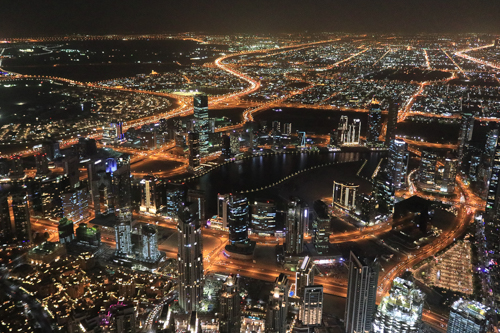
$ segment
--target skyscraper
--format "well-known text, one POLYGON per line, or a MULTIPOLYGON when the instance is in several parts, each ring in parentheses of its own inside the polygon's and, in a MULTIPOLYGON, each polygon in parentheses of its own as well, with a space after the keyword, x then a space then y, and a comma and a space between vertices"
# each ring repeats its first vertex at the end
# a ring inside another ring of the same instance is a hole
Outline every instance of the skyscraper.
POLYGON ((378 205, 377 210, 385 216, 390 216, 394 213, 395 195, 395 187, 387 166, 381 168, 381 169, 373 179, 373 186, 372 195, 375 199, 378 205))
POLYGON ((29 206, 28 195, 24 192, 20 192, 18 193, 12 193, 7 197, 7 201, 9 209, 9 215, 10 219, 11 231, 13 235, 14 240, 20 243, 28 243, 32 241, 31 228, 29 206))
POLYGON ((287 276, 282 273, 276 278, 274 287, 270 294, 268 303, 268 307, 266 319, 266 332, 281 333, 285 333, 287 326, 288 303, 289 285, 287 276))
POLYGON ((309 225, 309 209, 307 204, 298 198, 291 198, 288 204, 286 215, 286 234, 285 253, 288 255, 297 255, 303 253, 303 248, 304 234, 309 225))
POLYGON ((328 252, 330 244, 329 238, 331 234, 331 219, 328 213, 328 208, 327 204, 320 200, 316 200, 313 204, 314 212, 314 221, 315 229, 314 240, 314 244, 316 251, 320 254, 324 254, 328 252))
POLYGON ((488 317, 490 310, 489 308, 478 302, 474 301, 465 300, 461 298, 452 304, 447 329, 447 333, 486 333, 488 329, 489 323, 488 317))
POLYGON ((229 236, 229 240, 231 244, 240 243, 244 243, 248 242, 248 234, 249 212, 249 208, 248 201, 246 197, 241 195, 231 194, 228 199, 227 210, 228 208, 228 218, 229 236))
POLYGON ((159 258, 160 254, 158 250, 158 237, 156 227, 152 225, 147 224, 142 226, 141 231, 141 260, 150 262, 154 262, 159 258))
POLYGON ((187 201, 187 186, 183 183, 181 184, 169 182, 167 185, 166 194, 166 208, 167 216, 173 219, 177 219, 183 203, 187 201))
POLYGON ((126 257, 132 255, 131 227, 131 221, 125 220, 117 220, 114 227, 115 229, 115 233, 116 249, 115 253, 117 256, 126 257))
POLYGON ((179 276, 178 280, 179 304, 185 312, 196 311, 202 298, 204 277, 203 268, 201 226, 197 216, 195 204, 191 203, 186 203, 182 208, 179 214, 178 225, 178 272, 179 276))
POLYGON ((220 312, 220 332, 225 333, 239 333, 240 331, 241 318, 240 305, 240 299, 238 283, 238 278, 230 274, 223 284, 219 294, 220 312))
POLYGON ((62 244, 66 244, 71 242, 75 237, 74 232, 74 222, 66 218, 62 218, 59 222, 58 227, 59 242, 62 244))
POLYGON ((380 142, 379 138, 381 133, 382 121, 382 111, 379 102, 373 99, 368 115, 368 128, 366 138, 366 142, 368 147, 374 147, 378 146, 380 142))
POLYGON ((440 192, 448 194, 452 194, 455 190, 456 180, 456 175, 457 175, 459 160, 452 154, 448 154, 445 159, 443 167, 440 167, 440 173, 439 171, 440 176, 439 187, 440 192))
POLYGON ((389 151, 388 171, 392 180, 395 189, 400 189, 404 188, 407 182, 407 174, 409 158, 409 153, 407 150, 407 146, 406 142, 402 140, 395 139, 390 142, 389 151))
POLYGON ((386 147, 390 147, 390 146, 395 139, 396 137, 396 131, 398 116, 399 109, 401 105, 400 101, 394 100, 390 100, 389 105, 386 131, 385 142, 386 147))
POLYGON ((425 189, 434 189, 436 182, 437 154, 433 151, 427 150, 423 150, 422 152, 420 164, 418 172, 418 180, 419 186, 425 189))
POLYGON ((304 294, 301 303, 299 315, 299 319, 306 325, 311 326, 321 326, 322 322, 323 308, 323 286, 319 285, 312 285, 304 288, 304 294))
POLYGON ((86 187, 81 187, 83 188, 75 189, 70 192, 62 193, 61 196, 63 212, 63 216, 68 219, 74 221, 72 222, 78 223, 85 219, 90 218, 89 205, 89 195, 88 191, 86 187))
POLYGON ((459 161, 462 161, 463 159, 466 147, 468 145, 472 138, 475 117, 473 112, 467 107, 464 102, 462 105, 462 115, 460 125, 458 141, 458 151, 457 153, 459 161))
POLYGON ((363 264, 351 251, 350 256, 348 279, 348 284, 347 299, 344 319, 345 323, 346 333, 351 333, 370 332, 372 319, 376 309, 376 297, 379 269, 379 265, 377 260, 371 261, 366 260, 363 264))
POLYGON ((356 205, 355 203, 356 199, 356 195, 359 185, 355 185, 352 183, 345 184, 340 182, 334 181, 333 184, 333 203, 338 206, 342 208, 347 210, 354 209, 356 205))
POLYGON ((200 143, 200 133, 191 132, 188 134, 189 148, 189 166, 192 170, 200 165, 201 152, 200 143))
POLYGON ((40 153, 35 155, 36 168, 37 172, 37 176, 41 176, 49 174, 48 158, 46 154, 44 153, 40 153))
POLYGON ((209 125, 208 112, 208 96, 202 93, 194 95, 194 132, 199 133, 199 150, 201 158, 208 155, 209 145, 208 135, 210 131, 209 125))
POLYGON ((374 317, 372 328, 374 333, 390 333, 394 332, 415 333, 421 332, 422 328, 422 311, 424 302, 425 294, 418 290, 413 282, 397 277, 396 277, 391 288, 390 295, 383 298, 379 305, 376 313, 374 317))
POLYGON ((251 228, 253 233, 271 235, 275 234, 276 228, 276 206, 274 201, 266 200, 268 201, 255 201, 251 208, 251 228))
POLYGON ((140 211, 149 213, 156 214, 159 204, 158 195, 156 186, 157 184, 157 178, 151 175, 147 175, 140 182, 141 200, 140 211))
POLYGON ((295 286, 295 290, 294 292, 296 297, 302 298, 304 295, 305 286, 306 287, 314 284, 315 266, 314 262, 309 256, 305 256, 298 268, 296 272, 295 286))

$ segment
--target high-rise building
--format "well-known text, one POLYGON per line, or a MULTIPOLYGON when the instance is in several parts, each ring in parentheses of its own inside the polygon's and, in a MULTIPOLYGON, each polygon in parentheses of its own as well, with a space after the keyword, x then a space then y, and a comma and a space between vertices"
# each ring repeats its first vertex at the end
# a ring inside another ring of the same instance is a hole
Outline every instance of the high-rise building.
POLYGON ((393 139, 390 144, 389 149, 388 171, 392 180, 395 189, 401 189, 405 187, 407 183, 407 176, 409 157, 409 153, 407 149, 407 143, 403 140, 393 139))
POLYGON ((476 301, 465 300, 461 298, 453 303, 451 307, 447 329, 447 333, 485 333, 488 331, 489 321, 488 317, 489 315, 490 309, 484 305, 476 301))
POLYGON ((66 218, 62 218, 59 222, 58 227, 59 242, 62 244, 66 244, 71 242, 75 238, 74 231, 74 225, 73 221, 66 218))
POLYGON ((303 252, 304 234, 307 232, 309 224, 309 207, 305 202, 298 198, 292 198, 288 203, 286 214, 286 234, 285 253, 288 255, 298 255, 303 252))
POLYGON ((13 239, 20 243, 28 243, 32 241, 31 229, 30 216, 28 196, 24 191, 19 193, 12 193, 7 197, 7 201, 9 209, 9 213, 11 229, 13 235, 13 239))
POLYGON ((328 212, 328 205, 324 202, 320 200, 316 200, 313 204, 314 212, 314 221, 315 229, 314 240, 314 244, 316 251, 320 254, 324 254, 328 252, 330 243, 329 238, 332 232, 331 229, 331 219, 328 212))
POLYGON ((462 103, 462 115, 460 125, 458 141, 458 150, 457 154, 460 162, 463 159, 466 147, 472 138, 475 117, 473 112, 462 103))
POLYGON ((78 187, 80 183, 79 178, 80 174, 79 169, 79 161, 77 156, 66 156, 63 160, 64 172, 67 177, 68 177, 70 184, 72 188, 78 187))
POLYGON ((348 133, 347 135, 348 129, 348 123, 349 121, 348 116, 344 115, 343 114, 340 118, 339 123, 337 128, 338 138, 339 142, 343 144, 343 143, 347 141, 348 133))
POLYGON ((185 312, 196 311, 202 298, 204 277, 203 267, 202 244, 201 227, 200 222, 197 216, 195 204, 190 203, 186 203, 182 208, 179 214, 178 225, 178 272, 179 276, 178 280, 179 304, 185 312))
POLYGON ((245 196, 239 195, 235 195, 231 194, 228 199, 227 207, 228 213, 229 240, 231 244, 240 243, 244 243, 248 242, 249 207, 248 200, 245 196))
POLYGON ((117 256, 126 257, 132 255, 131 227, 131 221, 123 220, 117 220, 114 227, 115 229, 115 235, 116 249, 115 253, 117 256))
POLYGON ((122 155, 116 159, 116 170, 112 171, 112 184, 111 188, 114 199, 115 214, 120 220, 124 220, 130 223, 132 218, 131 201, 131 184, 130 161, 130 155, 122 155))
POLYGON ((43 176, 49 174, 48 158, 46 154, 44 153, 40 153, 35 155, 36 168, 37 172, 36 171, 37 176, 43 176))
POLYGON ((369 110, 368 117, 368 128, 366 138, 366 142, 368 147, 374 147, 378 146, 380 142, 379 138, 381 133, 382 125, 382 111, 379 102, 375 100, 373 100, 369 110))
POLYGON ((323 286, 319 285, 312 285, 304 288, 304 294, 301 303, 299 315, 299 319, 301 320, 304 325, 313 326, 321 326, 322 322, 323 308, 323 286))
POLYGON ((157 184, 158 180, 153 175, 148 175, 143 178, 140 182, 141 201, 140 210, 141 212, 145 212, 153 214, 156 214, 157 210, 159 207, 159 200, 157 190, 157 184))
POLYGON ((372 331, 375 333, 389 333, 393 332, 416 333, 422 331, 422 311, 424 302, 425 294, 418 290, 413 282, 397 277, 396 277, 391 288, 390 295, 383 298, 379 305, 373 320, 372 331))
POLYGON ((224 134, 221 139, 221 146, 222 156, 227 159, 228 158, 231 156, 231 144, 230 137, 226 134, 224 134))
POLYGON ((20 178, 24 177, 24 172, 23 161, 21 156, 12 156, 10 157, 11 161, 11 164, 9 173, 9 177, 12 178, 20 178))
POLYGON ((136 327, 136 315, 135 310, 133 305, 119 305, 112 308, 112 313, 111 317, 113 318, 113 322, 116 332, 125 333, 133 333, 137 332, 136 327))
POLYGON ((111 123, 107 126, 103 126, 103 142, 112 144, 116 143, 120 141, 124 138, 123 127, 123 123, 121 122, 115 122, 111 123))
POLYGON ((272 129, 273 133, 280 133, 281 131, 281 125, 279 121, 272 121, 272 129))
POLYGON ((456 179, 458 168, 459 160, 452 154, 448 154, 445 158, 443 166, 438 169, 440 177, 439 182, 439 191, 443 193, 450 194, 454 193, 456 184, 456 179))
POLYGON ((355 185, 351 183, 347 184, 335 181, 333 183, 333 203, 338 206, 344 209, 349 210, 354 209, 356 205, 356 196, 359 185, 355 185))
POLYGON ((231 154, 233 155, 237 155, 240 151, 240 137, 238 132, 234 131, 230 133, 230 146, 231 154))
POLYGON ((206 220, 205 213, 205 206, 206 202, 205 197, 205 192, 200 190, 189 189, 187 193, 187 201, 195 203, 197 207, 198 217, 200 221, 204 221, 206 220))
POLYGON ((339 125, 337 130, 339 143, 343 145, 359 145, 360 141, 361 129, 361 123, 360 119, 353 119, 350 124, 347 116, 343 115, 340 120, 339 125))
POLYGON ((436 184, 436 176, 437 158, 437 154, 433 151, 427 150, 423 150, 422 152, 420 164, 418 172, 418 180, 419 186, 425 189, 434 189, 436 184))
POLYGON ((376 309, 376 297, 379 269, 378 260, 372 261, 365 260, 363 264, 351 251, 350 256, 348 279, 348 284, 347 299, 344 318, 345 323, 346 333, 351 333, 370 332, 371 328, 372 319, 376 309))
POLYGON ((395 187, 392 180, 391 175, 388 170, 387 166, 382 168, 373 179, 373 188, 372 195, 375 199, 378 206, 377 210, 385 216, 387 217, 392 215, 394 213, 395 197, 395 187))
POLYGON ((199 134, 199 151, 200 157, 204 157, 208 155, 209 149, 209 142, 208 135, 210 131, 209 125, 208 112, 208 96, 205 94, 195 94, 194 97, 194 124, 193 131, 199 134))
POLYGON ((75 189, 70 192, 62 193, 61 196, 63 212, 63 217, 73 221, 73 222, 78 223, 90 217, 89 204, 89 195, 88 191, 86 187, 75 189))
POLYGON ((387 123, 385 142, 386 147, 390 147, 391 143, 392 144, 396 137, 397 122, 398 118, 398 113, 401 106, 400 102, 396 100, 391 100, 389 103, 387 123))
POLYGON ((273 235, 276 230, 276 206, 274 201, 267 200, 265 201, 255 201, 251 208, 251 228, 253 233, 268 235, 273 235))
POLYGON ((305 287, 309 286, 314 284, 315 266, 314 262, 309 256, 305 256, 299 266, 297 267, 295 283, 295 290, 294 292, 296 297, 303 297, 305 287))
POLYGON ((181 209, 182 203, 187 202, 187 186, 183 183, 181 184, 169 182, 167 185, 166 194, 166 212, 169 217, 173 219, 177 219, 181 209))
POLYGON ((228 194, 218 194, 217 201, 217 215, 222 221, 222 226, 224 229, 228 227, 228 204, 230 195, 228 194))
POLYGON ((99 247, 101 244, 101 234, 100 229, 96 226, 89 228, 86 223, 81 223, 76 230, 76 241, 81 244, 94 247, 99 247))
POLYGON ((283 134, 286 135, 291 135, 292 133, 292 124, 290 123, 284 123, 283 130, 283 134))
POLYGON ((238 278, 230 274, 223 284, 219 294, 220 312, 220 333, 239 333, 240 331, 241 320, 239 288, 238 283, 238 278))
POLYGON ((287 328, 287 318, 288 310, 289 302, 288 304, 289 285, 287 276, 282 273, 276 278, 274 287, 270 294, 268 303, 268 307, 266 319, 266 332, 281 333, 285 333, 287 328))
POLYGON ((191 132, 188 134, 189 146, 189 166, 192 170, 200 165, 201 154, 200 143, 200 133, 191 132))
POLYGON ((155 262, 159 258, 160 254, 158 247, 158 236, 156 228, 152 225, 147 224, 142 226, 141 231, 141 254, 140 256, 141 260, 149 262, 155 262))

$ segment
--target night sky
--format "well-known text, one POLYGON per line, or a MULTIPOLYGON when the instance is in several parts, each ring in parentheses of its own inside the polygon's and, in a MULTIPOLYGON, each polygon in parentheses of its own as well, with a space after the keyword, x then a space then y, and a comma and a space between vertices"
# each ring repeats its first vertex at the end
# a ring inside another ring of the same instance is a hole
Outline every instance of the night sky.
POLYGON ((145 0, 141 1, 93 0, 2 0, 0 8, 0 37, 29 36, 37 36, 78 33, 95 34, 122 33, 152 33, 198 31, 218 33, 249 32, 247 33, 321 31, 416 33, 414 32, 481 32, 500 33, 500 0, 421 0, 417 1, 401 0, 263 0, 248 1, 244 0, 145 0))

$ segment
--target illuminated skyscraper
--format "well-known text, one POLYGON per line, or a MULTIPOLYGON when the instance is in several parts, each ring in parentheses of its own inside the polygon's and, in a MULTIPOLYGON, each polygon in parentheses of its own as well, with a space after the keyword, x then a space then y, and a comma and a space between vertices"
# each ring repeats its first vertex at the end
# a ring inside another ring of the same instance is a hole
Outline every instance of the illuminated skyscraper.
POLYGON ((405 141, 396 139, 392 141, 389 147, 388 174, 389 172, 393 184, 395 189, 400 189, 404 188, 407 183, 407 174, 409 158, 409 153, 407 150, 407 145, 405 141))
POLYGON ((452 304, 447 329, 447 333, 486 333, 488 330, 489 322, 488 318, 490 310, 489 308, 478 302, 474 301, 465 300, 461 298, 452 304))
POLYGON ((239 333, 240 331, 241 320, 240 303, 241 296, 239 295, 238 278, 230 274, 223 284, 219 294, 220 312, 220 333, 239 333))
POLYGON ((74 222, 66 218, 62 218, 59 222, 58 227, 59 242, 62 244, 66 244, 71 242, 75 237, 74 232, 74 222))
POLYGON ((114 229, 115 227, 115 232, 116 250, 115 252, 117 256, 126 257, 132 255, 131 227, 131 221, 123 220, 118 220, 115 224, 114 229))
POLYGON ((191 132, 188 134, 189 148, 189 166, 192 170, 200 165, 201 152, 200 143, 200 134, 198 133, 191 132))
POLYGON ((46 154, 45 153, 35 154, 36 169, 37 171, 37 176, 41 176, 49 174, 48 158, 46 154))
POLYGON ((466 147, 472 139, 473 130, 474 126, 474 118, 475 120, 474 114, 470 109, 466 107, 464 102, 462 109, 462 115, 460 125, 458 141, 458 158, 460 162, 463 159, 466 147))
POLYGON ((455 190, 456 182, 456 176, 457 174, 459 161, 453 154, 449 154, 444 161, 444 166, 439 168, 440 172, 439 171, 440 176, 439 187, 440 192, 448 194, 452 194, 455 190))
POLYGON ((285 333, 287 328, 287 318, 288 310, 289 302, 288 304, 289 284, 288 279, 285 274, 281 273, 278 278, 276 278, 274 287, 270 294, 268 303, 268 307, 266 319, 266 332, 279 333, 285 333))
POLYGON ((369 147, 374 147, 379 146, 380 142, 379 138, 381 133, 382 125, 382 111, 378 102, 374 100, 371 105, 368 116, 368 128, 366 138, 366 142, 369 147))
POLYGON ((178 280, 179 304, 185 312, 196 311, 202 298, 204 277, 203 268, 202 245, 201 226, 197 216, 195 204, 191 203, 186 203, 182 208, 179 214, 178 227, 178 272, 179 276, 178 280))
POLYGON ((396 100, 390 100, 389 105, 387 123, 385 142, 386 147, 390 147, 391 143, 395 140, 396 136, 397 123, 398 117, 398 113, 401 106, 400 102, 396 100))
POLYGON ((202 158, 208 155, 209 145, 208 135, 210 131, 209 125, 208 112, 208 96, 202 93, 194 95, 194 132, 199 133, 199 153, 202 158))
POLYGON ((251 208, 251 228, 253 233, 271 235, 275 233, 276 229, 276 207, 274 201, 255 201, 251 208))
POLYGON ((151 175, 147 175, 140 182, 141 200, 140 211, 150 213, 155 215, 159 205, 159 199, 157 193, 157 178, 151 175))
POLYGON ((10 226, 13 237, 18 243, 28 243, 32 241, 31 228, 28 195, 24 192, 10 194, 7 198, 7 201, 9 209, 10 226))
POLYGON ((248 241, 249 208, 248 200, 245 196, 239 195, 235 195, 231 194, 228 199, 227 207, 228 213, 229 240, 231 244, 240 243, 247 243, 248 241))
POLYGON ((418 172, 418 178, 419 186, 425 189, 434 189, 436 182, 437 153, 429 150, 423 150, 422 152, 420 164, 418 172))
POLYGON ((297 255, 303 253, 303 248, 304 234, 307 230, 309 223, 309 209, 307 204, 298 198, 292 198, 288 204, 286 216, 286 234, 285 253, 288 255, 297 255))
POLYGON ((322 322, 323 308, 323 286, 319 285, 312 285, 304 288, 304 294, 301 303, 299 315, 299 319, 301 320, 304 325, 313 326, 321 326, 322 322))
POLYGON ((422 332, 422 311, 424 302, 425 294, 418 290, 413 282, 400 278, 396 277, 391 288, 390 295, 383 298, 379 305, 376 313, 374 317, 372 328, 374 333, 390 333, 394 332, 409 333, 415 333, 422 332))
POLYGON ((147 224, 142 226, 141 231, 141 256, 141 260, 151 262, 155 262, 159 258, 160 254, 158 250, 158 236, 157 232, 156 227, 152 225, 147 224))
POLYGON ((166 208, 167 216, 173 219, 177 219, 181 208, 182 203, 187 202, 187 187, 184 183, 180 184, 170 182, 167 184, 166 195, 166 208))
POLYGON ((351 183, 347 184, 335 181, 333 183, 333 203, 338 206, 344 209, 349 210, 355 208, 356 195, 359 185, 355 185, 351 183))
POLYGON ((353 333, 370 332, 372 319, 376 309, 376 297, 379 269, 379 265, 377 260, 371 262, 367 260, 363 264, 351 251, 350 256, 348 279, 348 283, 347 300, 344 319, 345 323, 346 333, 353 333))
POLYGON ((305 287, 309 286, 314 284, 314 280, 315 270, 316 270, 315 265, 313 261, 309 256, 305 256, 299 266, 297 267, 295 283, 295 296, 302 298, 303 297, 305 287))
POLYGON ((315 229, 314 240, 314 244, 316 251, 320 254, 326 254, 329 250, 330 241, 329 238, 331 234, 331 219, 328 213, 328 208, 327 204, 320 200, 316 200, 313 204, 314 212, 314 221, 315 229))
POLYGON ((87 188, 83 187, 82 188, 76 189, 72 191, 61 194, 62 205, 63 211, 63 217, 73 221, 73 222, 78 223, 85 219, 90 218, 89 203, 89 194, 87 188))

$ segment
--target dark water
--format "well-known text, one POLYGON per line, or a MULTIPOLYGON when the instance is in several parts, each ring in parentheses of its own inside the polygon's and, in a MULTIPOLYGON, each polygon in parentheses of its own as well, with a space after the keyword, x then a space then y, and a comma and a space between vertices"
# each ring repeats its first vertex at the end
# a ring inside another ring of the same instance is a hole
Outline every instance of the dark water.
MULTIPOLYGON (((205 195, 207 202, 207 212, 210 216, 216 213, 216 198, 218 193, 234 193, 244 190, 257 189, 275 182, 298 171, 322 164, 336 161, 349 163, 323 167, 306 172, 297 177, 298 181, 292 180, 282 183, 276 193, 271 190, 256 192, 248 195, 250 200, 282 197, 287 198, 292 194, 297 195, 304 191, 303 196, 307 196, 307 201, 312 201, 323 198, 326 194, 331 193, 333 179, 344 181, 366 182, 355 175, 364 159, 368 159, 370 164, 376 165, 381 155, 358 152, 335 153, 325 152, 323 153, 275 154, 250 158, 224 165, 203 176, 187 182, 190 187, 205 191, 205 195), (292 185, 293 189, 289 187, 288 182, 292 185)), ((364 183, 365 189, 370 189, 364 183)))
POLYGON ((94 81, 133 76, 137 74, 146 74, 154 70, 159 73, 173 71, 181 65, 188 65, 193 62, 189 59, 193 56, 214 56, 205 47, 193 41, 167 40, 127 40, 109 40, 105 41, 73 41, 65 43, 39 43, 31 45, 23 45, 24 48, 34 47, 35 52, 31 53, 20 52, 17 48, 7 48, 4 55, 12 55, 13 59, 4 59, 2 68, 23 74, 55 76, 84 81, 94 81), (201 49, 198 54, 192 54, 197 48, 201 49))

